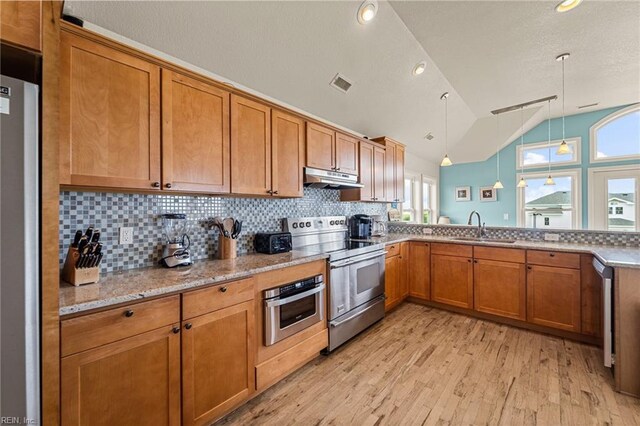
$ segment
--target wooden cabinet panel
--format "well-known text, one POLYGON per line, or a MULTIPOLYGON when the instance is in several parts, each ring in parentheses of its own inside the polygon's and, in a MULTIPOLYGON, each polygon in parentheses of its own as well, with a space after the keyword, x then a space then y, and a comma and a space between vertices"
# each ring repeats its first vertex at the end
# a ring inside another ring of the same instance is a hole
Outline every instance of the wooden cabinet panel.
POLYGON ((306 160, 306 166, 327 170, 333 170, 335 167, 335 132, 329 128, 307 121, 306 160))
POLYGON ((480 259, 474 261, 474 304, 475 310, 501 316, 522 320, 526 320, 526 270, 524 264, 480 259))
POLYGON ((473 257, 473 246, 469 245, 461 244, 437 243, 431 243, 431 250, 432 254, 436 254, 454 256, 469 257, 473 257))
POLYGON ((476 259, 482 259, 518 263, 525 263, 526 257, 526 251, 523 249, 516 249, 482 246, 473 246, 473 257, 476 259))
POLYGON ((249 301, 194 318, 183 323, 182 355, 183 411, 183 425, 198 425, 209 424, 215 419, 246 400, 255 390, 254 345, 254 329, 255 325, 253 301, 249 301))
POLYGON ((386 297, 385 304, 385 310, 388 310, 396 306, 400 300, 399 284, 400 278, 400 255, 385 258, 385 293, 386 297))
POLYGON ((437 255, 432 252, 431 259, 431 299, 434 301, 460 307, 473 309, 473 266, 471 258, 442 255, 437 255))
POLYGON ((408 242, 401 243, 400 264, 400 275, 399 292, 401 301, 407 298, 409 294, 409 263, 410 243, 408 242))
POLYGON ((409 249, 408 271, 409 293, 410 296, 426 300, 431 300, 431 274, 430 243, 420 242, 409 242, 409 249))
POLYGON ((403 145, 393 139, 386 137, 379 137, 372 140, 386 146, 386 157, 384 174, 386 181, 385 200, 391 202, 404 202, 404 165, 405 149, 403 145))
POLYGON ((386 201, 386 177, 384 172, 385 168, 386 152, 384 148, 374 147, 373 160, 373 196, 375 201, 386 201))
POLYGON ((368 143, 360 142, 359 145, 359 180, 363 187, 356 189, 341 190, 341 200, 346 201, 374 201, 374 146, 368 143))
POLYGON ((270 194, 271 188, 271 127, 270 108, 263 104, 235 95, 231 95, 231 192, 235 194, 264 195, 270 194))
POLYGON ((397 144, 395 147, 395 162, 394 173, 395 195, 395 200, 398 202, 404 202, 404 176, 405 150, 404 146, 397 144))
POLYGON ((527 263, 539 265, 578 269, 580 268, 580 255, 575 253, 570 253, 550 251, 532 250, 527 250, 527 263))
POLYGON ((62 358, 61 363, 61 421, 63 425, 110 426, 120 424, 180 425, 180 344, 179 323, 172 326, 167 326, 113 343, 62 358))
POLYGON ((36 0, 19 1, 13 0, 11 1, 0 1, 0 38, 5 42, 38 51, 42 51, 41 37, 42 1, 36 0))
POLYGON ((576 332, 581 332, 581 316, 580 271, 575 269, 553 267, 534 265, 528 265, 527 270, 527 318, 529 322, 541 325, 576 332))
POLYGON ((602 318, 602 281, 592 264, 593 256, 586 254, 580 254, 581 262, 581 333, 601 338, 603 329, 602 318))
POLYGON ((303 197, 303 180, 304 156, 305 124, 304 120, 278 110, 272 110, 272 185, 273 195, 284 197, 303 197))
POLYGON ((159 189, 160 183, 160 70, 158 66, 108 47, 62 31, 60 46, 61 63, 60 76, 60 184, 84 186, 138 189, 159 189))
POLYGON ((187 292, 182 294, 182 319, 188 319, 224 308, 253 299, 254 295, 254 282, 253 278, 247 278, 220 284, 202 289, 187 292))
POLYGON ((395 167, 396 167, 395 160, 395 152, 396 144, 392 143, 387 143, 386 146, 385 165, 384 172, 386 179, 386 183, 385 196, 386 201, 393 202, 396 200, 396 190, 395 167))
POLYGON ((336 132, 335 163, 336 171, 352 174, 358 174, 358 140, 354 138, 341 133, 336 132))
POLYGON ((401 247, 401 243, 394 243, 392 244, 387 244, 385 247, 386 252, 387 250, 386 257, 388 257, 396 256, 400 255, 401 247))
POLYGON ((198 81, 167 70, 162 70, 162 117, 163 121, 162 134, 162 172, 163 188, 193 192, 222 193, 230 191, 229 150, 229 92, 219 89, 214 86, 198 81))

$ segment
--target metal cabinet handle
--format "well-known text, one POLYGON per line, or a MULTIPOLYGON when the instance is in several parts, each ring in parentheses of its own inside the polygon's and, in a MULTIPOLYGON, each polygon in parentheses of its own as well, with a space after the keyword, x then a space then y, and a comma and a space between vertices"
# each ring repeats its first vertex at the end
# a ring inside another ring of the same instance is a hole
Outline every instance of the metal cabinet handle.
POLYGON ((336 166, 335 171, 338 171, 342 169, 338 167, 337 167, 336 166))
POLYGON ((174 334, 178 334, 180 332, 180 328, 178 327, 174 327, 173 326, 172 331, 174 334))
POLYGON ((527 267, 528 270, 532 270, 532 267, 531 266, 527 266, 527 267))
POLYGON ((152 185, 152 187, 157 188, 161 187, 160 186, 160 182, 153 182, 152 185))
POLYGON ((551 256, 549 257, 555 257, 555 254, 553 253, 548 254, 551 256))
POLYGON ((270 300, 266 300, 265 303, 268 308, 272 308, 293 302, 313 295, 320 292, 324 291, 325 287, 324 283, 320 285, 307 291, 288 297, 281 299, 270 300))
POLYGON ((270 190, 265 191, 269 194, 273 194, 273 192, 274 191, 270 190))
POLYGON ((273 195, 277 195, 278 193, 278 191, 273 191, 273 195))
POLYGON ((128 317, 132 317, 134 315, 134 311, 132 310, 128 310, 124 312, 124 316, 128 318, 128 317))
POLYGON ((168 188, 172 188, 172 184, 170 183, 168 183, 164 185, 166 186, 164 187, 168 188))
POLYGON ((476 260, 474 260, 474 263, 476 264, 479 262, 476 260))
POLYGON ((225 286, 221 287, 219 289, 220 292, 224 293, 226 292, 228 288, 225 286))
POLYGON ((186 323, 185 325, 185 329, 189 330, 190 329, 192 328, 192 324, 190 323, 186 323))

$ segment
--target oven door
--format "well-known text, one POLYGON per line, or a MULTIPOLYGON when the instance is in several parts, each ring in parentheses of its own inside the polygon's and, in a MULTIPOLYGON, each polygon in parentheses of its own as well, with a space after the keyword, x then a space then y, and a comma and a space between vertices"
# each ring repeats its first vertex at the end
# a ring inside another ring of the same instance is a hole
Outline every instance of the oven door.
POLYGON ((325 303, 324 294, 325 284, 319 284, 316 286, 303 292, 288 297, 268 299, 264 301, 265 320, 264 321, 264 342, 265 346, 269 346, 305 329, 318 322, 323 320, 324 316, 323 314, 325 303))
POLYGON ((329 320, 335 319, 349 311, 370 301, 384 294, 385 251, 364 254, 339 261, 330 263, 330 276, 329 291, 330 295, 329 320))

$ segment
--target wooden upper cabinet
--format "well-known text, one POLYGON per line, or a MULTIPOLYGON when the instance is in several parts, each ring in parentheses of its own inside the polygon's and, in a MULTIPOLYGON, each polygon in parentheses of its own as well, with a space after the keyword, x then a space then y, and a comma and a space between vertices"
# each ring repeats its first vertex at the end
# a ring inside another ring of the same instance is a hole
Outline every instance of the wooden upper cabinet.
POLYGON ((379 137, 371 140, 386 146, 386 165, 384 171, 386 182, 386 188, 385 197, 388 202, 404 202, 404 172, 405 150, 404 145, 388 137, 379 137))
POLYGON ((306 166, 326 170, 334 170, 335 166, 335 141, 336 133, 331 129, 311 122, 307 122, 306 161, 306 166))
POLYGON ((430 275, 431 268, 430 257, 430 243, 426 242, 409 242, 409 249, 408 271, 409 291, 410 296, 425 300, 430 300, 431 296, 430 275))
POLYGON ((393 202, 397 201, 396 200, 395 170, 395 144, 387 144, 386 146, 385 165, 384 172, 386 179, 386 187, 385 189, 386 201, 393 202))
POLYGON ((574 332, 581 332, 581 292, 580 270, 567 268, 533 265, 527 265, 527 320, 532 323, 574 332))
POLYGON ((145 61, 75 35, 62 32, 60 46, 61 63, 60 78, 60 184, 96 187, 143 189, 160 189, 160 67, 145 61))
POLYGON ((231 95, 231 192, 237 194, 260 195, 271 195, 271 109, 266 105, 235 95, 231 95))
POLYGON ((42 1, 34 0, 19 1, 14 0, 10 1, 0 1, 0 37, 2 41, 8 43, 40 52, 42 50, 41 42, 42 1))
POLYGON ((341 195, 354 194, 357 199, 369 201, 374 199, 374 147, 370 144, 369 144, 360 141, 359 148, 360 183, 364 185, 362 189, 353 189, 342 191, 341 195))
POLYGON ((384 172, 386 159, 386 150, 383 148, 375 146, 374 149, 373 169, 374 173, 373 182, 373 197, 375 201, 386 201, 386 177, 384 172))
POLYGON ((305 123, 302 119, 278 110, 272 110, 272 185, 273 195, 283 197, 303 197, 303 177, 305 143, 305 123))
POLYGON ((475 310, 505 317, 526 321, 526 271, 524 263, 517 263, 477 259, 474 262, 474 304, 475 310))
POLYGON ((358 174, 358 139, 346 135, 338 132, 336 132, 335 149, 335 163, 336 171, 351 174, 358 174))
POLYGON ((473 264, 471 258, 445 255, 437 255, 432 252, 431 259, 431 298, 433 301, 469 309, 473 308, 473 264))
POLYGON ((61 358, 61 424, 68 426, 92 426, 124 424, 180 425, 180 333, 179 323, 172 326, 166 326, 147 332, 61 358))
POLYGON ((397 144, 396 143, 394 155, 395 163, 394 173, 395 195, 395 202, 404 202, 404 177, 405 149, 403 145, 397 144))
POLYGON ((163 188, 193 192, 218 193, 226 193, 230 192, 229 141, 229 93, 216 87, 168 70, 162 70, 162 174, 163 188))
POLYGON ((255 321, 253 301, 249 301, 183 321, 182 357, 183 415, 183 425, 208 425, 223 414, 243 402, 255 391, 254 336, 255 321))

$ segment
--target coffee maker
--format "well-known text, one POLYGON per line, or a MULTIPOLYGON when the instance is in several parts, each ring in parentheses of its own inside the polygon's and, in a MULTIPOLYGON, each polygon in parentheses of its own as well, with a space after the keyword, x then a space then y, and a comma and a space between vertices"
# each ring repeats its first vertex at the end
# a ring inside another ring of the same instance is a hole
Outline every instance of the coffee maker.
POLYGON ((187 266, 192 264, 189 248, 190 244, 190 240, 187 234, 187 223, 185 214, 171 213, 171 214, 161 214, 162 221, 163 233, 166 240, 160 264, 166 267, 187 266))
POLYGON ((361 214, 357 214, 350 217, 349 222, 349 238, 354 239, 370 239, 372 232, 373 221, 372 217, 367 215, 361 214))

